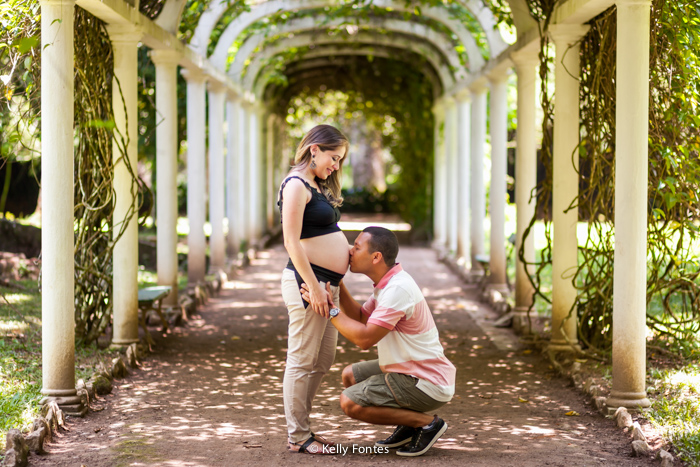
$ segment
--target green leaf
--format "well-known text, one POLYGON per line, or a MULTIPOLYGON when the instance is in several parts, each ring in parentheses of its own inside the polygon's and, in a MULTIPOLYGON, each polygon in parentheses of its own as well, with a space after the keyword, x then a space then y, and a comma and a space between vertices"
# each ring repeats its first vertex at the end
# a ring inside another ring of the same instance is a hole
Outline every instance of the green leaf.
POLYGON ((39 36, 33 36, 31 37, 20 38, 17 42, 17 47, 18 51, 22 54, 26 53, 39 43, 39 36))

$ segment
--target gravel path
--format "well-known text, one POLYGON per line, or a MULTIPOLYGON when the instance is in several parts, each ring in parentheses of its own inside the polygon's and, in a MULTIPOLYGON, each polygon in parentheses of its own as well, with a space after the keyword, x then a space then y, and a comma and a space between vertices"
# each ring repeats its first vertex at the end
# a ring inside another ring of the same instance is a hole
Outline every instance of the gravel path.
MULTIPOLYGON (((47 448, 50 454, 30 457, 31 466, 199 466, 344 464, 363 465, 415 463, 446 466, 590 466, 601 465, 632 466, 656 465, 651 459, 631 458, 630 438, 589 406, 583 397, 567 381, 556 376, 538 353, 521 347, 510 331, 487 327, 492 312, 475 300, 475 293, 456 278, 427 248, 403 247, 398 257, 404 268, 416 278, 431 306, 447 355, 457 367, 457 396, 438 413, 450 426, 441 440, 424 456, 410 460, 391 454, 372 454, 373 440, 387 436, 394 428, 358 423, 346 417, 338 405, 343 367, 358 360, 375 358, 376 350, 362 351, 340 337, 335 363, 317 395, 313 429, 347 448, 346 455, 312 456, 286 452, 286 430, 282 401, 282 382, 286 349, 287 318, 279 288, 280 274, 288 257, 280 245, 265 251, 240 276, 232 278, 221 295, 211 300, 196 318, 166 336, 153 331, 157 344, 154 353, 129 377, 116 383, 113 393, 96 402, 94 410, 84 419, 70 419, 67 428, 47 448), (579 416, 564 415, 573 409, 579 416)), ((368 278, 350 274, 345 280, 356 298, 364 300, 372 291, 368 278)))

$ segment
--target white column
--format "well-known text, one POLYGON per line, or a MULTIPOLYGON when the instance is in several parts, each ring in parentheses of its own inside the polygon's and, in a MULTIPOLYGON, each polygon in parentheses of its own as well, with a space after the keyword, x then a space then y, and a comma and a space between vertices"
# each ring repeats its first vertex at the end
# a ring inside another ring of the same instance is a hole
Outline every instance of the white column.
POLYGON ((254 244, 261 238, 262 232, 262 203, 263 199, 262 168, 263 157, 262 150, 262 131, 263 109, 258 107, 252 107, 249 112, 250 124, 248 133, 250 137, 249 156, 249 178, 251 183, 249 191, 249 196, 250 208, 248 212, 249 216, 249 235, 250 241, 254 244))
POLYGON ((446 140, 446 194, 446 206, 447 214, 446 218, 447 228, 447 244, 449 253, 456 257, 458 245, 458 193, 459 175, 458 170, 457 125, 458 111, 456 101, 453 97, 445 100, 446 110, 445 136, 446 140))
POLYGON ((471 137, 471 233, 471 248, 472 270, 479 268, 476 256, 485 254, 484 244, 485 238, 484 232, 485 206, 484 167, 484 144, 486 133, 486 86, 484 81, 478 81, 470 88, 472 93, 471 137))
POLYGON ((121 236, 114 246, 113 253, 113 289, 112 293, 113 313, 113 333, 112 344, 119 346, 138 342, 138 225, 137 198, 138 186, 136 179, 138 159, 138 53, 137 44, 140 38, 140 31, 132 26, 122 27, 108 26, 114 59, 114 75, 112 93, 113 110, 116 129, 114 137, 113 150, 115 206, 113 216, 113 238, 121 236))
POLYGON ((275 157, 274 153, 277 123, 277 115, 270 113, 266 121, 266 128, 265 132, 266 142, 265 148, 266 154, 266 200, 265 204, 266 212, 266 218, 265 227, 268 231, 272 231, 275 225, 276 195, 277 187, 275 181, 275 167, 274 163, 275 157))
POLYGON ((553 186, 552 199, 553 213, 552 278, 552 334, 549 349, 555 351, 568 351, 580 349, 577 336, 577 316, 574 307, 576 301, 577 293, 572 281, 578 262, 578 247, 577 236, 578 208, 569 206, 577 203, 579 180, 578 146, 580 142, 579 133, 579 100, 580 46, 577 42, 590 30, 588 25, 550 25, 550 33, 556 47, 555 72, 555 94, 553 144, 553 186))
POLYGON ((209 159, 209 219, 211 227, 211 232, 209 248, 210 252, 210 272, 224 271, 226 262, 225 239, 224 235, 225 185, 224 124, 225 90, 222 84, 210 80, 208 93, 209 97, 209 149, 208 153, 209 159))
POLYGON ((229 258, 236 258, 239 250, 239 246, 240 238, 236 229, 236 224, 238 221, 237 204, 238 200, 237 185, 238 158, 237 131, 238 127, 237 122, 238 113, 236 101, 236 97, 230 94, 227 99, 226 105, 227 135, 226 142, 227 148, 226 171, 226 214, 228 221, 227 248, 229 258))
POLYGON ((457 131, 458 143, 458 166, 457 170, 459 174, 458 207, 458 225, 459 229, 458 240, 458 257, 463 260, 465 269, 471 269, 470 228, 470 213, 471 209, 470 200, 470 189, 471 185, 470 168, 470 155, 471 145, 470 141, 471 117, 471 95, 468 89, 461 92, 457 95, 458 119, 458 127, 457 131))
POLYGON ((532 232, 524 239, 524 234, 535 213, 536 199, 531 199, 531 192, 536 185, 537 173, 537 149, 535 125, 536 115, 536 75, 539 62, 536 50, 525 50, 512 57, 517 72, 517 120, 515 178, 515 197, 517 217, 516 238, 516 269, 515 292, 515 311, 523 313, 529 309, 533 302, 533 296, 534 290, 529 279, 530 267, 524 264, 519 257, 519 251, 523 247, 525 261, 529 263, 534 262, 534 236, 532 232))
POLYGON ((73 129, 74 83, 73 73, 74 61, 74 0, 41 0, 41 69, 42 193, 42 394, 51 397, 59 397, 71 405, 80 404, 80 398, 76 396, 74 354, 75 350, 74 291, 74 242, 73 219, 74 212, 73 183, 73 129))
POLYGON ((615 236, 613 308, 613 386, 606 405, 613 408, 623 406, 630 408, 649 407, 650 403, 646 396, 645 376, 646 370, 646 268, 648 149, 648 128, 650 0, 617 0, 617 9, 616 123, 615 236))
POLYGON ((157 113, 156 130, 156 154, 157 176, 156 184, 157 242, 157 272, 159 285, 166 285, 172 287, 172 292, 163 303, 169 306, 177 306, 178 300, 177 218, 177 157, 178 153, 177 138, 177 56, 173 51, 161 50, 152 50, 150 55, 156 69, 156 109, 157 113))
POLYGON ((206 93, 205 86, 206 76, 196 69, 185 69, 181 72, 187 81, 187 213, 189 225, 188 241, 188 283, 195 284, 205 279, 206 271, 206 239, 204 231, 204 227, 206 216, 206 152, 205 103, 206 93))
POLYGON ((490 82, 490 115, 491 159, 490 214, 491 227, 490 232, 490 283, 489 287, 504 293, 508 291, 506 275, 505 214, 507 185, 506 187, 507 164, 507 74, 503 71, 493 73, 489 78, 490 82))
POLYGON ((434 137, 434 172, 433 195, 434 243, 434 247, 439 248, 444 248, 447 236, 445 221, 446 220, 445 207, 446 196, 445 175, 445 105, 441 99, 436 101, 432 109, 433 111, 435 124, 434 137))
POLYGON ((238 190, 238 211, 239 219, 237 223, 237 227, 240 240, 246 240, 248 249, 252 246, 250 242, 249 217, 250 191, 249 168, 250 153, 249 150, 249 117, 247 108, 250 105, 242 100, 238 106, 238 116, 237 120, 238 124, 237 138, 238 142, 238 178, 237 182, 238 190))

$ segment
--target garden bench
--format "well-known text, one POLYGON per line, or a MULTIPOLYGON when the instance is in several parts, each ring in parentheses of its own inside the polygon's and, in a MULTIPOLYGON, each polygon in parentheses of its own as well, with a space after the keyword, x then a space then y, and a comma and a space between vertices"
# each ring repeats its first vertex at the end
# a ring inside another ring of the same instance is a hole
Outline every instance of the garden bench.
POLYGON ((474 257, 477 263, 479 264, 483 271, 483 274, 478 284, 480 289, 484 290, 489 280, 490 266, 490 256, 488 255, 481 254, 474 257))
POLYGON ((147 314, 149 310, 153 310, 157 312, 162 322, 164 331, 168 331, 168 323, 162 311, 162 300, 171 293, 171 286, 153 286, 139 289, 138 294, 139 322, 145 333, 146 340, 150 349, 154 342, 147 328, 146 323, 147 314))

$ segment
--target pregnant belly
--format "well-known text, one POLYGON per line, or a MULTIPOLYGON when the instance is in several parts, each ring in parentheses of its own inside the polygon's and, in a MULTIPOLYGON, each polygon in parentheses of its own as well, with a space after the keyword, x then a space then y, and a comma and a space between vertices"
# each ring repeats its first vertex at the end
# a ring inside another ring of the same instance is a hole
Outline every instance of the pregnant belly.
POLYGON ((301 240, 301 244, 305 251, 310 263, 314 264, 341 274, 346 274, 349 263, 349 245, 345 235, 341 232, 333 232, 333 233, 321 236, 301 240))

